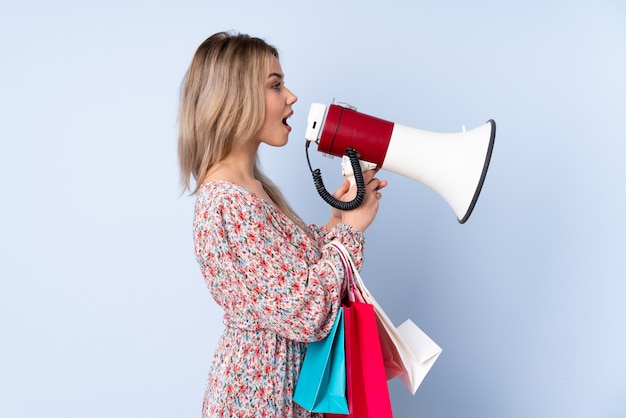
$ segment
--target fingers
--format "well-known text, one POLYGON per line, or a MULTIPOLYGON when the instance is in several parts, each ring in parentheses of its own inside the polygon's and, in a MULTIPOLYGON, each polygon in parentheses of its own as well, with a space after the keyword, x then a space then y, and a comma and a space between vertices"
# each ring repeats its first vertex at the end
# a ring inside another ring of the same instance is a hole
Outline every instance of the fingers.
POLYGON ((372 191, 376 200, 380 200, 382 197, 382 193, 381 195, 380 190, 387 186, 387 181, 385 180, 381 180, 376 178, 372 178, 372 179, 368 184, 368 190, 372 191))
MULTIPOLYGON (((366 188, 366 194, 371 197, 372 201, 376 201, 381 199, 382 195, 379 191, 387 186, 387 181, 378 179, 375 176, 378 170, 368 170, 363 172, 363 178, 366 188)), ((343 201, 350 201, 356 194, 356 185, 353 185, 346 179, 333 195, 334 197, 343 201)))
MULTIPOLYGON (((341 217, 341 221, 353 226, 364 232, 373 221, 376 216, 379 206, 379 201, 382 197, 380 190, 387 186, 387 181, 379 179, 375 177, 376 171, 372 170, 363 173, 363 179, 365 183, 365 198, 362 205, 353 210, 347 211, 337 211, 341 217)), ((350 193, 356 193, 356 185, 350 189, 350 193)), ((343 187, 339 190, 344 190, 343 187)))
POLYGON ((374 190, 377 191, 387 186, 387 181, 378 179, 379 178, 373 178, 367 183, 369 187, 369 188, 374 190))
POLYGON ((363 174, 363 178, 366 184, 373 180, 376 173, 376 170, 368 170, 361 173, 363 174))
POLYGON ((348 179, 345 179, 343 183, 337 190, 333 195, 335 198, 339 198, 345 195, 349 190, 351 185, 348 179))

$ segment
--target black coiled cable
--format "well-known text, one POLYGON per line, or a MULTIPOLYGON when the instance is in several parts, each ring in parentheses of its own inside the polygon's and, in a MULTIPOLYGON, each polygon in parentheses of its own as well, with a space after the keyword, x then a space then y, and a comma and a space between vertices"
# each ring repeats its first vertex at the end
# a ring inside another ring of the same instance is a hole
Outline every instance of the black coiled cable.
POLYGON ((312 174, 315 186, 319 194, 326 203, 337 209, 346 211, 355 209, 362 204, 366 193, 365 184, 359 160, 360 155, 357 151, 351 148, 347 148, 345 151, 350 160, 354 175, 357 188, 356 196, 353 200, 346 202, 337 199, 330 194, 326 189, 323 182, 321 172, 319 169, 313 170, 310 162, 308 150, 311 141, 306 141, 306 147, 305 147, 308 164, 312 174))

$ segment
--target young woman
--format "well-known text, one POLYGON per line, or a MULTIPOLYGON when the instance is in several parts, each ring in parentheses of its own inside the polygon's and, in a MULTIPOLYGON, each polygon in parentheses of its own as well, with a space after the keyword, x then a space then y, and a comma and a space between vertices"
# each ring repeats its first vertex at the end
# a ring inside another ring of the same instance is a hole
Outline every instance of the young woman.
MULTIPOLYGON (((375 178, 371 171, 364 174, 367 185, 365 201, 358 209, 344 212, 334 209, 327 225, 320 227, 304 224, 294 213, 277 188, 259 169, 257 151, 261 143, 273 146, 286 145, 291 128, 288 123, 297 98, 285 85, 277 50, 260 39, 244 35, 221 32, 206 39, 196 51, 183 82, 179 114, 179 158, 183 187, 196 195, 193 231, 195 254, 204 278, 214 300, 223 308, 225 329, 218 342, 208 379, 203 405, 203 417, 307 417, 312 416, 291 399, 308 342, 323 339, 330 330, 341 305, 343 277, 337 277, 335 271, 343 272, 338 255, 323 245, 336 238, 349 250, 357 266, 362 266, 364 232, 374 219, 385 182, 375 178)), ((349 201, 356 193, 346 181, 333 196, 349 201)))

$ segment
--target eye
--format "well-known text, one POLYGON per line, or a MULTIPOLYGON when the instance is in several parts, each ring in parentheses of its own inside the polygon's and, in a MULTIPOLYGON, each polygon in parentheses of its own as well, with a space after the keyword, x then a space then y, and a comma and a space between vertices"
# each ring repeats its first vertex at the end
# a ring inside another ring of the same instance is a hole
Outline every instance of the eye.
POLYGON ((280 82, 273 84, 272 87, 274 89, 279 90, 281 86, 282 83, 280 82))

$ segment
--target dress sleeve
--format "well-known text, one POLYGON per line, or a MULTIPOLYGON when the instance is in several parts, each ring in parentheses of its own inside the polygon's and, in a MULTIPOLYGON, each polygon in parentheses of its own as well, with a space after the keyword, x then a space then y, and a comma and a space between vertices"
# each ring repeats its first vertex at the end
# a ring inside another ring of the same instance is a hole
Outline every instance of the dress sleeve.
POLYGON ((363 259, 364 236, 362 232, 355 228, 343 223, 338 223, 329 231, 325 225, 319 226, 313 224, 309 225, 309 232, 316 241, 318 246, 322 247, 335 239, 339 240, 349 251, 356 267, 359 272, 361 271, 363 259))
POLYGON ((325 236, 324 243, 328 243, 336 239, 344 245, 351 255, 354 263, 358 271, 361 271, 363 261, 364 239, 364 234, 355 228, 343 223, 339 223, 332 228, 325 236))
MULTIPOLYGON (((203 226, 196 225, 196 255, 204 266, 203 271, 215 300, 225 309, 225 325, 248 329, 266 329, 291 340, 308 342, 323 339, 331 329, 341 303, 341 291, 343 280, 343 270, 339 256, 332 247, 320 247, 306 234, 293 234, 293 224, 281 223, 267 214, 268 209, 264 207, 227 201, 202 214, 196 213, 196 217, 203 226)), ((362 261, 363 237, 359 231, 344 224, 339 224, 325 234, 324 241, 339 239, 351 253, 357 266, 362 261)))

